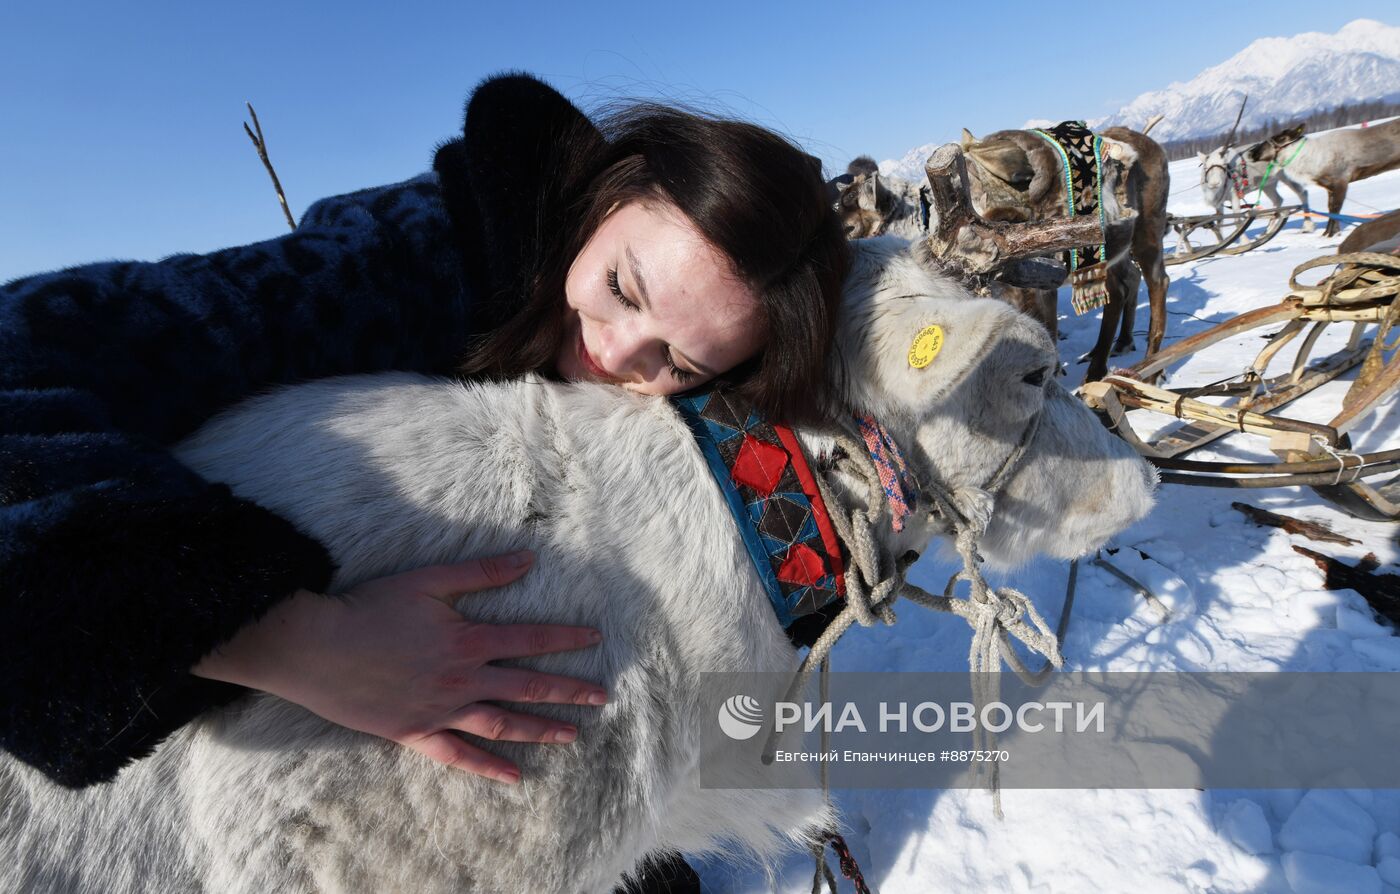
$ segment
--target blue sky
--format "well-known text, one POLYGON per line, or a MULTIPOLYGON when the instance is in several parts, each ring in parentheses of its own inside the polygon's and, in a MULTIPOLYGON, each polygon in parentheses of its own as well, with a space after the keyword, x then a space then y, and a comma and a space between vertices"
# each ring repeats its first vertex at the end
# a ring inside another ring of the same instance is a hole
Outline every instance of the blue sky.
POLYGON ((113 258, 153 259, 180 251, 203 251, 278 235, 285 227, 265 173, 241 129, 245 99, 254 102, 294 213, 323 196, 402 179, 427 169, 434 145, 458 132, 465 95, 482 76, 508 68, 535 71, 585 107, 622 96, 658 97, 695 103, 758 121, 792 136, 838 171, 856 153, 893 158, 922 143, 954 139, 963 125, 979 133, 1042 118, 1094 117, 1148 90, 1191 77, 1262 36, 1336 30, 1352 19, 1384 13, 1375 2, 1187 3, 972 2, 957 4, 873 2, 847 3, 366 3, 76 3, 11 0, 0 8, 0 135, 0 280, 70 264, 113 258))

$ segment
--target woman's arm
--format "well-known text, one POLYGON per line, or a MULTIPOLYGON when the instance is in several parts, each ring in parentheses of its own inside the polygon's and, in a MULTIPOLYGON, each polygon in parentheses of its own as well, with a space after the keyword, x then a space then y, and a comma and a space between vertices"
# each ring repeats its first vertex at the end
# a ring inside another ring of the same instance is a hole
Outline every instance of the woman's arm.
POLYGON ((221 408, 266 386, 318 377, 390 369, 448 372, 456 368, 467 340, 510 314, 540 220, 555 219, 525 187, 551 165, 548 135, 583 118, 568 101, 539 81, 516 77, 486 81, 469 106, 466 134, 480 144, 476 165, 462 138, 442 147, 432 176, 317 202, 294 233, 258 244, 201 255, 177 255, 155 263, 99 263, 0 284, 0 746, 69 786, 105 781, 192 717, 245 691, 188 673, 198 660, 297 590, 323 592, 333 570, 324 549, 279 517, 191 473, 164 449, 221 408))
POLYGON ((324 201, 311 208, 297 232, 266 242, 200 256, 175 256, 156 263, 98 263, 0 285, 0 732, 0 746, 69 786, 105 780, 196 714, 244 690, 188 674, 201 657, 297 589, 323 592, 333 569, 324 549, 284 520, 189 472, 164 449, 224 406, 274 383, 380 369, 451 370, 472 330, 465 277, 435 180, 428 178, 324 201))
POLYGON ((364 583, 339 598, 302 591, 276 605, 262 620, 246 627, 193 668, 196 675, 237 683, 284 697, 337 724, 389 739, 437 761, 511 784, 520 781, 517 765, 475 746, 453 732, 458 729, 488 740, 568 744, 579 732, 572 725, 499 707, 495 702, 603 705, 607 693, 592 683, 519 669, 493 666, 487 662, 589 647, 602 640, 597 629, 560 625, 493 625, 470 622, 452 608, 462 594, 502 586, 525 574, 534 559, 529 552, 451 565, 429 567, 364 583))

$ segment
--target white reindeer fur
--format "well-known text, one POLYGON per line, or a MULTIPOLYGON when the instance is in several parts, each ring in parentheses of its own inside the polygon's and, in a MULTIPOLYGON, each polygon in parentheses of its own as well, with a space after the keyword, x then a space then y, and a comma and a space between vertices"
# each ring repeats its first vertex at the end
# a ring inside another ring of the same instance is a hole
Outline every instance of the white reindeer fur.
MULTIPOLYGON (((1291 164, 1287 170, 1275 163, 1270 171, 1270 161, 1253 161, 1246 155, 1249 146, 1232 151, 1221 146, 1208 153, 1198 153, 1201 169, 1201 192, 1204 201, 1215 208, 1218 214, 1224 213, 1227 201, 1234 212, 1243 211, 1243 205, 1222 165, 1242 165, 1251 186, 1245 196, 1245 201, 1252 201, 1251 193, 1257 198, 1260 183, 1264 182, 1263 191, 1275 208, 1283 204, 1278 185, 1285 184, 1297 196, 1301 204, 1308 205, 1306 187, 1290 176, 1290 172, 1297 173, 1291 164), (1268 180, 1263 180, 1267 172, 1268 180)), ((1310 219, 1305 222, 1305 228, 1312 223, 1310 219)))
MULTIPOLYGON (((183 462, 286 517, 326 545, 339 565, 333 591, 394 572, 527 547, 537 552, 536 566, 516 584, 459 602, 464 614, 484 622, 558 622, 598 626, 606 635, 600 647, 518 662, 538 669, 600 681, 612 695, 606 708, 531 706, 531 710, 577 723, 582 732, 573 746, 490 744, 522 766, 524 781, 513 788, 435 764, 399 746, 342 728, 272 696, 252 696, 187 726, 109 785, 77 792, 61 789, 12 759, 0 762, 0 890, 221 891, 606 892, 649 851, 720 852, 771 859, 829 820, 818 792, 698 788, 697 767, 721 735, 713 717, 698 715, 699 672, 794 669, 798 655, 779 629, 728 511, 688 431, 666 402, 602 386, 525 381, 474 386, 403 373, 312 382, 252 399, 207 424, 177 450, 183 462)), ((1069 556, 1091 549, 1150 507, 1153 473, 1052 381, 1042 390, 1018 383, 1025 370, 1053 364, 1054 352, 1042 328, 998 301, 970 298, 956 286, 926 272, 892 240, 857 242, 836 366, 852 409, 874 409, 908 448, 917 471, 971 492, 995 469, 1043 401, 1047 414, 1023 466, 1000 497, 988 550, 1013 560, 1041 550, 1069 556), (932 322, 944 326, 946 347, 926 369, 911 369, 905 358, 915 332, 932 322)), ((922 514, 906 528, 901 546, 925 547, 938 523, 922 514)), ((808 446, 821 451, 830 437, 804 432, 808 446)))

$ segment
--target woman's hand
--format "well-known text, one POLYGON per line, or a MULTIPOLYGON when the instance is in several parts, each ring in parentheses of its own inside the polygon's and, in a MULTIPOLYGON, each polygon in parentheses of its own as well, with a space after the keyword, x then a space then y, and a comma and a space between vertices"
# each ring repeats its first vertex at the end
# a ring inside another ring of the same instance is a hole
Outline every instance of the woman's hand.
POLYGON ((528 551, 452 565, 435 566, 366 582, 337 598, 300 590, 201 660, 192 670, 196 675, 243 685, 278 695, 340 725, 395 741, 440 762, 508 783, 519 782, 520 771, 513 763, 469 744, 450 730, 459 730, 489 739, 524 742, 571 743, 578 730, 569 724, 503 709, 482 701, 539 702, 600 706, 607 701, 606 693, 596 684, 531 671, 493 666, 490 661, 583 648, 602 641, 599 630, 560 625, 490 625, 467 621, 452 606, 460 594, 501 586, 523 576, 534 559, 528 551))

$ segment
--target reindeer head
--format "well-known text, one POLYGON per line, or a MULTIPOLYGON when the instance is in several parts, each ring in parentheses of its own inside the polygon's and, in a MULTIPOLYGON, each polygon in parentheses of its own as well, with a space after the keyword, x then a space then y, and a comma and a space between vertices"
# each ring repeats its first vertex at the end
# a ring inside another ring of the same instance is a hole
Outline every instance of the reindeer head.
MULTIPOLYGON (((1065 216, 1067 189, 1059 156, 1046 140, 1030 131, 1020 130, 998 131, 980 141, 964 128, 960 144, 966 156, 971 206, 986 221, 1020 222, 1048 220, 1065 216)), ((1129 248, 1137 214, 1130 184, 1131 171, 1138 160, 1137 152, 1126 142, 1103 138, 1102 188, 1103 212, 1107 224, 1102 238, 1107 245, 1110 263, 1123 257, 1129 248)))
MULTIPOLYGON (((853 268, 846 285, 836 367, 848 411, 872 414, 887 427, 904 451, 916 478, 940 483, 968 515, 992 511, 982 544, 988 560, 1012 565, 1040 552, 1066 558, 1085 554, 1143 515, 1152 506, 1156 474, 1126 443, 1106 431, 1089 409, 1055 383, 1056 349, 1042 326, 998 300, 973 298, 963 287, 927 269, 922 259, 898 240, 869 240, 853 244, 853 268), (1033 432, 1023 456, 995 494, 985 489, 1028 434, 1033 432), (926 352, 911 363, 911 348, 918 337, 936 325, 941 345, 930 359, 926 352)), ((929 538, 949 533, 946 522, 920 505, 920 517, 899 536, 898 549, 924 549, 929 538)))
POLYGON ((1059 179, 1055 170, 1038 170, 1033 162, 1035 146, 1026 144, 1019 131, 1003 131, 995 133, 980 141, 964 128, 960 143, 969 161, 968 168, 972 206, 982 218, 991 221, 1024 222, 1042 217, 1042 200, 1059 179))
POLYGON ((849 175, 849 182, 834 181, 838 193, 835 206, 849 240, 881 235, 897 205, 896 197, 884 185, 877 170, 849 175))
POLYGON ((1278 160, 1281 154, 1285 148, 1302 139, 1304 134, 1304 125, 1300 124, 1276 133, 1265 140, 1254 144, 1246 152, 1249 159, 1254 162, 1268 162, 1278 160))
POLYGON ((1208 205, 1219 206, 1226 200, 1229 183, 1227 151, 1226 147, 1220 147, 1208 153, 1198 153, 1198 159, 1202 169, 1201 176, 1201 190, 1203 199, 1208 205))

